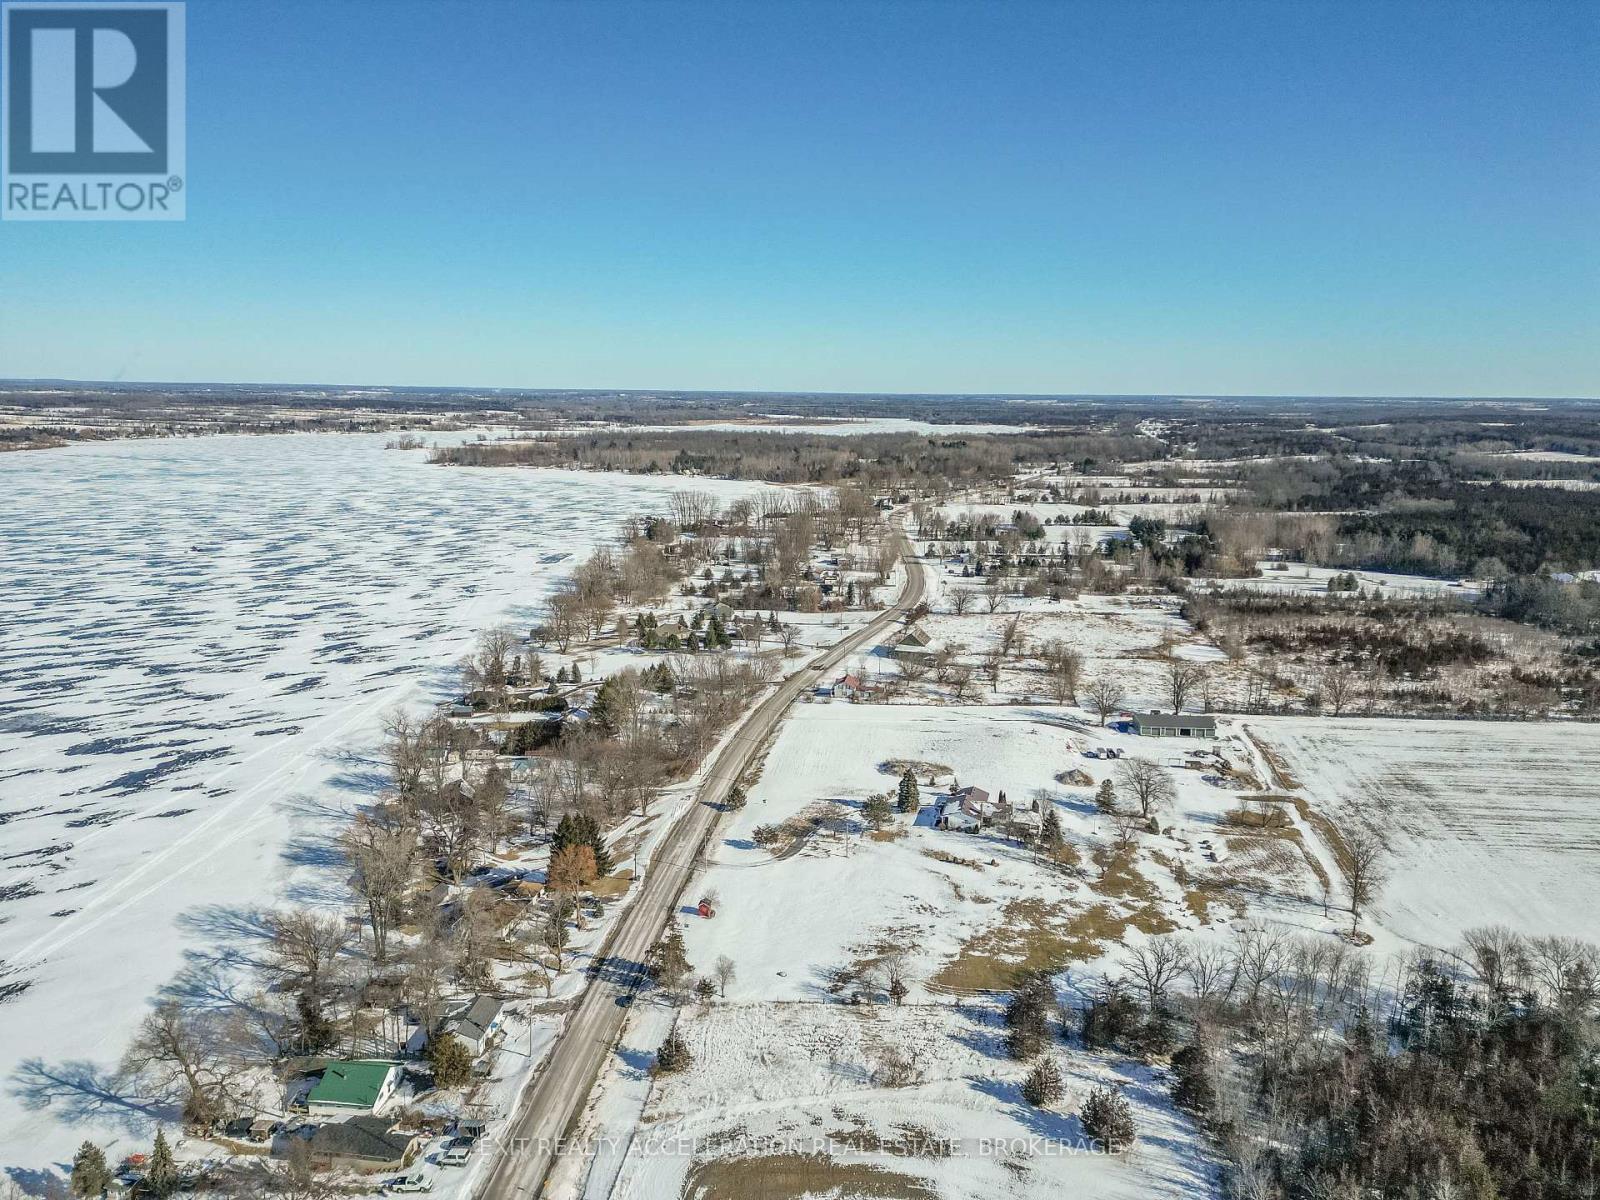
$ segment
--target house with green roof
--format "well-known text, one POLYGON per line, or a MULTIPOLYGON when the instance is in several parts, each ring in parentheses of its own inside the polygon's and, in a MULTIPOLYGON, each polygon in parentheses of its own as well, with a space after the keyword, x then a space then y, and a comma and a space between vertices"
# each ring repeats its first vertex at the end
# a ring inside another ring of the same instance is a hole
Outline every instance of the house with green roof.
POLYGON ((399 1067, 390 1062, 357 1060, 329 1062, 307 1098, 308 1111, 313 1115, 338 1116, 376 1113, 392 1096, 398 1083, 399 1067))

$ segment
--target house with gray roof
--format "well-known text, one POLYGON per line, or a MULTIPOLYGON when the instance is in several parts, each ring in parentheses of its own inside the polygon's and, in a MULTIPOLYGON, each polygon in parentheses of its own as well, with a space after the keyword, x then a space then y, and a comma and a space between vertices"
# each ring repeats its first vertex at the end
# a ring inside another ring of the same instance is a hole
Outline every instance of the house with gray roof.
POLYGON ((419 1133, 398 1131, 393 1120, 365 1115, 341 1122, 329 1122, 317 1126, 308 1144, 309 1155, 312 1165, 318 1169, 369 1172, 402 1170, 415 1159, 423 1140, 419 1133))
POLYGON ((1141 736, 1161 737, 1216 738, 1216 720, 1212 715, 1187 714, 1141 713, 1133 716, 1130 722, 1134 731, 1141 736))

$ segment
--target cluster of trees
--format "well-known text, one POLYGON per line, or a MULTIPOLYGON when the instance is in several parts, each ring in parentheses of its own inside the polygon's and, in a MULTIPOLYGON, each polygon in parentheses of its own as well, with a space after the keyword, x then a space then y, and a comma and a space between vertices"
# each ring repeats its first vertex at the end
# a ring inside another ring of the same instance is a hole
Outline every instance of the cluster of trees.
MULTIPOLYGON (((1064 1082, 1051 1050, 1058 1030, 1062 1036, 1072 1036, 1070 1017, 1059 1003, 1049 971, 1026 972, 1008 999, 1003 1011, 1007 1052, 1012 1058, 1033 1063, 1021 1087, 1024 1100, 1037 1107, 1050 1107, 1065 1098, 1064 1082)), ((1094 1087, 1086 1098, 1079 1114, 1085 1134, 1107 1152, 1115 1153, 1130 1149, 1137 1137, 1130 1104, 1118 1088, 1094 1087)))
POLYGON ((945 437, 898 434, 838 436, 758 431, 613 431, 542 439, 475 443, 435 449, 432 461, 467 466, 539 465, 651 473, 670 472, 783 483, 852 483, 874 492, 896 493, 909 490, 937 495, 1010 480, 1020 464, 1092 463, 1149 456, 1155 444, 1132 431, 1081 428, 1072 432, 1037 431, 945 437))
POLYGON ((1219 698, 1219 702, 1247 711, 1297 707, 1339 715, 1349 711, 1437 712, 1531 718, 1561 709, 1581 714, 1600 712, 1600 663, 1592 642, 1567 643, 1547 633, 1488 623, 1452 598, 1400 599, 1355 593, 1321 596, 1295 596, 1245 591, 1211 595, 1189 590, 1185 596, 1182 614, 1236 658, 1252 655, 1243 674, 1243 693, 1219 698), (1284 664, 1302 664, 1291 675, 1284 664))
POLYGON ((1344 457, 1251 464, 1241 469, 1250 500, 1263 510, 1338 513, 1337 518, 1306 524, 1300 540, 1285 539, 1274 544, 1298 549, 1308 561, 1321 565, 1386 570, 1441 576, 1468 574, 1482 578, 1589 569, 1600 563, 1600 492, 1474 482, 1465 477, 1477 473, 1449 456, 1435 455, 1403 460, 1372 460, 1344 457))
POLYGON ((1559 581, 1547 576, 1521 576, 1496 580, 1482 604, 1484 609, 1494 615, 1585 639, 1583 652, 1591 656, 1600 655, 1600 581, 1581 579, 1559 581))
POLYGON ((1232 1160, 1233 1193, 1261 1200, 1447 1195, 1565 1200, 1593 1196, 1600 1183, 1600 950, 1568 937, 1525 938, 1501 927, 1472 930, 1453 955, 1419 953, 1380 966, 1338 939, 1297 937, 1282 929, 1251 924, 1226 942, 1153 938, 1130 950, 1123 972, 1097 982, 1074 1012, 1057 1008, 1053 988, 1025 979, 1006 1010, 1013 1054, 1027 1058, 1047 1046, 1054 1027, 1084 1044, 1171 1062, 1175 1100, 1203 1122, 1232 1160))

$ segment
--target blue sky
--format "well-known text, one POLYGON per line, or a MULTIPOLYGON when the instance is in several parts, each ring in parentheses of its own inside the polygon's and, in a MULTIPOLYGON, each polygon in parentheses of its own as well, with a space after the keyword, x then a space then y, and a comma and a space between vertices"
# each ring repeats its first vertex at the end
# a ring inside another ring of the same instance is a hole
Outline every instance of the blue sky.
POLYGON ((0 224, 0 376, 489 386, 881 391, 1600 395, 1600 5, 1588 3, 1281 2, 761 3, 189 0, 187 222, 0 224))

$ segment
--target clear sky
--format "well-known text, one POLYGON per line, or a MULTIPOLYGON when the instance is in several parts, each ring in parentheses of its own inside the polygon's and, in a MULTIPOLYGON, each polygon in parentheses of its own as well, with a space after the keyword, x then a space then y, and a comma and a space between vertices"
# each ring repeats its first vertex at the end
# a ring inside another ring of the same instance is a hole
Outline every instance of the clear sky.
POLYGON ((476 0, 189 0, 188 220, 183 223, 0 223, 0 376, 489 386, 878 391, 1600 395, 1600 3, 1268 0, 985 2, 486 3, 476 0))

